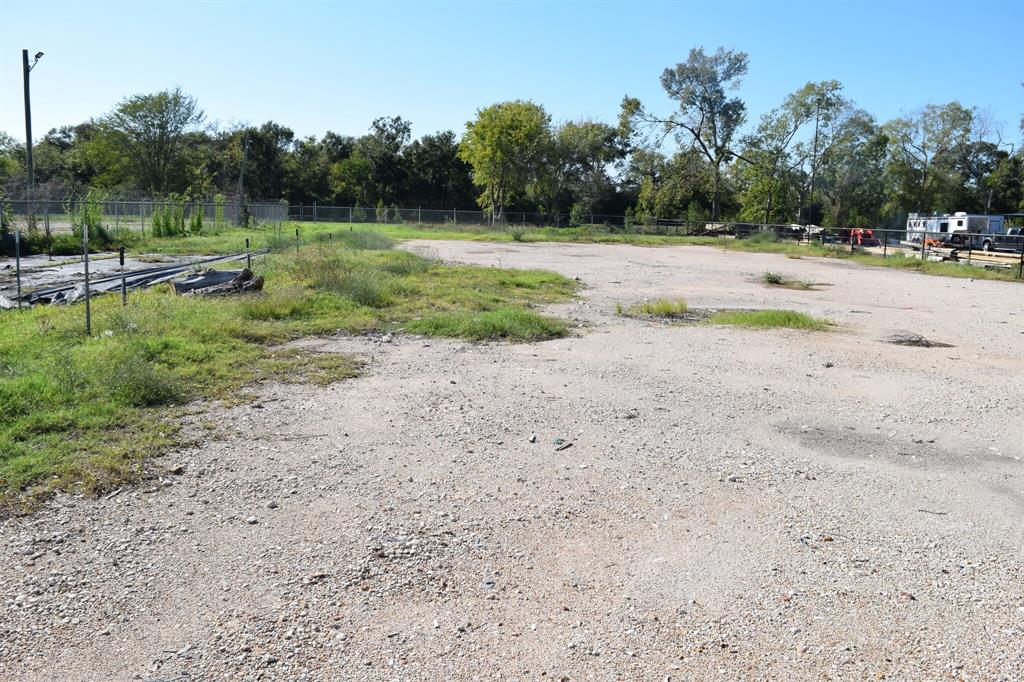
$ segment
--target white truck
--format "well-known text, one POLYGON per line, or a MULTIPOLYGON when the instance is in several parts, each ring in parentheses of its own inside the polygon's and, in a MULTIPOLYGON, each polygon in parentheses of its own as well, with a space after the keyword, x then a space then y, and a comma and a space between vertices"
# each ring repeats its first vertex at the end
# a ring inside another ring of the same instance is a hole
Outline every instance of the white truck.
POLYGON ((983 249, 987 235, 1003 235, 1005 222, 1004 216, 968 214, 962 211, 952 214, 926 214, 910 213, 906 222, 907 240, 916 243, 921 243, 925 240, 937 241, 944 245, 963 247, 969 245, 973 248, 983 249))

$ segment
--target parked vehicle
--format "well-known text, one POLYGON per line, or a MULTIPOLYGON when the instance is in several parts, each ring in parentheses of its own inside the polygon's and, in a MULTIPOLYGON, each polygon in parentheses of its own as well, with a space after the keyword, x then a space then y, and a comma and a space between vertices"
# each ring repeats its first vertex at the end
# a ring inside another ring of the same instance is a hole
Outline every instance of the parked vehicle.
POLYGON ((985 251, 1007 251, 1020 252, 1024 247, 1024 227, 1009 227, 1004 234, 999 234, 987 235, 983 238, 981 247, 985 251))
POLYGON ((1002 235, 1005 224, 1004 216, 998 215, 977 215, 958 212, 953 214, 925 214, 911 213, 908 217, 906 227, 908 240, 917 243, 926 241, 958 247, 970 245, 975 248, 983 248, 984 239, 989 235, 1002 235))

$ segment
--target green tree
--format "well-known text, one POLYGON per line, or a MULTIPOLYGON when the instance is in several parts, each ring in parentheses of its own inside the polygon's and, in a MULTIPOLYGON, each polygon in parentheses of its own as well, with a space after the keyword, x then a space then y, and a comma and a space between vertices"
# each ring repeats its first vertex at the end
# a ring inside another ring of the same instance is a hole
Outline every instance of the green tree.
POLYGON ((135 95, 122 101, 117 108, 103 119, 102 126, 117 148, 129 160, 139 188, 154 192, 164 192, 171 189, 170 180, 177 164, 181 163, 186 135, 202 123, 204 115, 194 98, 176 88, 152 94, 135 95))
POLYGON ((703 48, 692 48, 686 62, 665 69, 661 77, 661 83, 668 96, 678 103, 678 111, 667 118, 660 118, 645 112, 639 100, 627 96, 623 101, 619 126, 633 135, 641 127, 649 129, 656 126, 666 134, 675 134, 681 143, 686 143, 699 151, 708 160, 712 181, 712 220, 718 220, 721 214, 723 166, 732 159, 741 156, 733 148, 734 138, 745 120, 746 110, 744 102, 739 97, 728 97, 727 91, 738 87, 748 68, 748 54, 720 48, 712 55, 707 55, 703 48))
POLYGON ((812 194, 818 158, 823 141, 822 130, 829 127, 845 102, 839 94, 842 86, 836 81, 824 81, 820 83, 808 83, 785 98, 782 105, 763 115, 756 131, 744 138, 744 159, 749 166, 736 171, 746 181, 740 218, 767 223, 784 223, 798 217, 797 200, 803 205, 804 190, 795 186, 804 175, 794 172, 810 158, 810 190, 806 194, 812 194), (799 133, 813 121, 814 130, 811 144, 793 144, 799 133))
POLYGON ((478 111, 475 120, 467 123, 467 129, 461 140, 459 156, 473 168, 473 182, 482 190, 477 203, 490 213, 492 223, 504 220, 504 210, 514 197, 525 195, 527 186, 536 174, 537 167, 543 157, 544 145, 550 134, 550 117, 541 106, 529 101, 516 100, 492 105, 478 111))
POLYGON ((851 106, 838 117, 830 144, 821 154, 819 169, 819 188, 823 195, 826 223, 832 226, 870 226, 879 224, 882 218, 882 208, 885 201, 885 168, 888 140, 869 113, 851 106))
POLYGON ((440 209, 449 208, 465 208, 474 203, 475 194, 470 174, 471 168, 459 155, 458 143, 454 131, 445 131, 432 135, 426 135, 410 144, 404 152, 404 159, 407 170, 406 205, 440 209))
POLYGON ((398 116, 377 118, 372 122, 370 133, 357 141, 356 146, 369 167, 369 180, 371 184, 371 198, 388 203, 396 201, 401 195, 407 176, 406 169, 403 163, 402 153, 411 136, 411 123, 398 116))
POLYGON ((953 161, 958 148, 969 144, 975 112, 955 101, 945 105, 928 105, 915 114, 894 119, 882 126, 889 142, 889 159, 887 171, 892 187, 889 210, 922 212, 957 210, 950 200, 949 189, 955 183, 953 161))
POLYGON ((625 151, 620 143, 617 129, 606 124, 587 120, 566 122, 556 127, 544 142, 536 171, 529 187, 531 195, 537 199, 549 214, 557 214, 563 202, 577 201, 587 213, 594 211, 599 200, 611 183, 607 171, 608 165, 621 159, 625 151))

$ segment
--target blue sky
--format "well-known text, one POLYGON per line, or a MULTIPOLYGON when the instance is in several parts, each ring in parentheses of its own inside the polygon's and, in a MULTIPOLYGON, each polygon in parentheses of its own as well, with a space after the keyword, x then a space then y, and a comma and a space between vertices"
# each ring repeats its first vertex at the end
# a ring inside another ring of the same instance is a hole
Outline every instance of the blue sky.
POLYGON ((691 46, 730 47, 750 53, 750 71, 739 92, 747 102, 751 122, 805 82, 834 78, 845 84, 845 95, 883 120, 934 103, 954 100, 988 111, 1014 140, 1020 137, 1016 124, 1024 107, 1023 2, 734 2, 730 3, 634 2, 491 2, 409 3, 271 2, 61 2, 0 0, 0 130, 24 140, 20 49, 46 52, 32 76, 34 138, 40 138, 48 129, 102 115, 129 93, 156 91, 176 84, 197 97, 209 120, 224 125, 278 120, 303 136, 327 131, 361 135, 377 115, 400 115, 412 121, 414 136, 448 128, 460 133, 477 108, 499 101, 524 97, 543 104, 556 120, 585 117, 614 122, 624 93, 638 97, 653 111, 668 112, 671 106, 658 84, 662 69, 685 59, 691 46))

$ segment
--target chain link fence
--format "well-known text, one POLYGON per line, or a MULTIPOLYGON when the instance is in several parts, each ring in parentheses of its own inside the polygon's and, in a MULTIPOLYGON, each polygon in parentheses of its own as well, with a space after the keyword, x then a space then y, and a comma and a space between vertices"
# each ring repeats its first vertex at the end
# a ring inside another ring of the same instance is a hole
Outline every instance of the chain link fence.
POLYGON ((203 225, 222 227, 241 225, 251 226, 279 223, 289 220, 287 203, 220 201, 191 202, 166 200, 113 200, 95 201, 84 199, 0 200, 0 214, 2 233, 9 234, 19 230, 23 233, 38 232, 55 235, 72 233, 76 216, 86 207, 91 207, 105 228, 116 234, 123 230, 134 230, 146 234, 160 220, 169 215, 188 224, 199 216, 203 225))

